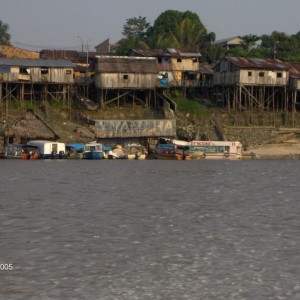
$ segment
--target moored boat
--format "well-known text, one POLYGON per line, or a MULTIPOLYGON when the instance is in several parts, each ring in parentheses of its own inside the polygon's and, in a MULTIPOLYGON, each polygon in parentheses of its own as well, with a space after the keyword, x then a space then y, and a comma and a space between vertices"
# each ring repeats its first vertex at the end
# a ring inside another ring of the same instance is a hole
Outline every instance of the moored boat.
POLYGON ((79 143, 71 143, 66 145, 66 152, 67 158, 74 159, 82 159, 83 155, 84 145, 79 143))
POLYGON ((65 144, 61 142, 50 141, 40 140, 32 140, 27 143, 27 145, 33 146, 37 147, 40 160, 41 159, 61 159, 66 158, 66 153, 65 144))
POLYGON ((86 159, 93 160, 98 159, 102 159, 104 158, 104 154, 102 146, 102 144, 98 143, 87 143, 89 144, 85 144, 83 153, 83 157, 81 158, 86 159))
POLYGON ((237 141, 191 141, 188 146, 191 159, 242 159, 242 144, 237 141))
POLYGON ((24 144, 7 144, 4 148, 4 158, 14 159, 33 160, 37 159, 39 158, 38 151, 38 147, 24 144))
POLYGON ((139 144, 127 144, 125 147, 125 152, 128 159, 145 159, 147 154, 147 152, 144 146, 139 144))

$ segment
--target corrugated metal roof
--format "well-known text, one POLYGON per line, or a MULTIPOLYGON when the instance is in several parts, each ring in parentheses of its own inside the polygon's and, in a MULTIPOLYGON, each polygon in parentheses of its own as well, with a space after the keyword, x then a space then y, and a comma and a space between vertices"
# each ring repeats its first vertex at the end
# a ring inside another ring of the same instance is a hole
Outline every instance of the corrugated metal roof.
POLYGON ((202 57, 201 53, 194 50, 185 49, 167 48, 165 51, 160 49, 133 49, 130 51, 131 53, 139 56, 148 57, 152 56, 153 57, 163 57, 161 56, 168 57, 202 57))
POLYGON ((290 77, 300 78, 300 62, 288 62, 284 64, 289 68, 289 73, 290 77))
POLYGON ((170 54, 160 49, 133 49, 130 51, 133 55, 134 54, 141 57, 157 57, 166 56, 170 56, 170 54))
POLYGON ((289 68, 281 61, 276 59, 272 59, 252 58, 232 57, 227 57, 226 59, 231 62, 240 67, 241 68, 263 69, 277 69, 286 70, 289 68))
POLYGON ((156 60, 154 57, 149 58, 141 57, 115 57, 107 56, 101 57, 97 57, 98 63, 97 71, 102 73, 106 72, 115 73, 157 73, 158 71, 156 60))
POLYGON ((9 66, 34 67, 38 67, 59 68, 75 68, 75 64, 68 60, 53 60, 33 59, 10 59, 0 58, 0 66, 9 66))
POLYGON ((199 66, 199 71, 200 73, 213 74, 213 66, 207 63, 200 63, 199 66))

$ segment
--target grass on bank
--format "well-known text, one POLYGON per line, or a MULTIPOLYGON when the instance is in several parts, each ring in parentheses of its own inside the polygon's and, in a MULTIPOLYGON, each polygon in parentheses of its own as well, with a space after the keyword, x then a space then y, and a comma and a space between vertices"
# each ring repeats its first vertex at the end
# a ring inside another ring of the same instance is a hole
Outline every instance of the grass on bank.
POLYGON ((192 115, 196 118, 206 117, 211 115, 215 107, 211 104, 207 104, 203 103, 198 99, 192 96, 186 96, 186 98, 183 94, 179 93, 176 93, 168 96, 177 104, 177 109, 180 113, 192 115))

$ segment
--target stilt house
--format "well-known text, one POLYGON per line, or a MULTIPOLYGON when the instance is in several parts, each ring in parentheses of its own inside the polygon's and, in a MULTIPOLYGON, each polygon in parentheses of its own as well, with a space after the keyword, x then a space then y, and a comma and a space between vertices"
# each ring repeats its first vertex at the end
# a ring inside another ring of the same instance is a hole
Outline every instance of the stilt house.
POLYGON ((214 89, 219 101, 223 101, 224 105, 230 110, 235 111, 285 111, 288 109, 287 86, 289 78, 289 73, 288 68, 282 61, 271 59, 247 58, 228 57, 220 61, 214 68, 214 89))

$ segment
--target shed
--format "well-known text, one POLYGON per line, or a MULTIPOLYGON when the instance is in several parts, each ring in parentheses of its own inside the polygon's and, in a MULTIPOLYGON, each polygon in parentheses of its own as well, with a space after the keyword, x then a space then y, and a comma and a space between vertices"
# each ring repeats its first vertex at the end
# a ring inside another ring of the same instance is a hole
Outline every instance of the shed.
POLYGON ((36 113, 32 110, 27 110, 24 114, 20 116, 15 119, 10 123, 6 125, 4 132, 4 144, 15 143, 19 143, 24 144, 31 140, 35 140, 39 139, 44 140, 49 140, 56 141, 59 137, 51 127, 36 113))

